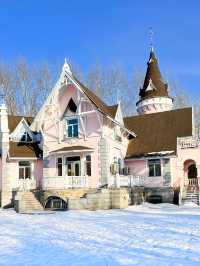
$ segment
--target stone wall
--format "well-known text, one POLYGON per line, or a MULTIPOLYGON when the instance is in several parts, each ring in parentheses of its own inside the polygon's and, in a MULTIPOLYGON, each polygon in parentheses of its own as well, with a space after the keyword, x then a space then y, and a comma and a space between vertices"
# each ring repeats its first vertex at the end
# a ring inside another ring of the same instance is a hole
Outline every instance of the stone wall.
POLYGON ((54 197, 59 197, 68 203, 68 209, 78 210, 83 209, 93 210, 106 209, 116 209, 127 208, 129 203, 129 194, 127 189, 103 189, 99 190, 89 189, 69 189, 65 190, 55 190, 41 191, 37 191, 34 193, 44 207, 49 197, 56 196, 54 197))

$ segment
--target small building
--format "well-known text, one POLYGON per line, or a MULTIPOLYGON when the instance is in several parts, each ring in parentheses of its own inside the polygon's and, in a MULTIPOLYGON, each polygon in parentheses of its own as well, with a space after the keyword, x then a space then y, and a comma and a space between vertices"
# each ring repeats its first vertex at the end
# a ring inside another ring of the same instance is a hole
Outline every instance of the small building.
POLYGON ((192 108, 173 109, 173 99, 169 96, 168 86, 162 78, 154 51, 151 50, 143 86, 139 93, 139 99, 136 104, 138 114, 130 117, 123 117, 120 103, 112 106, 108 105, 77 79, 65 61, 59 79, 39 111, 35 117, 24 117, 8 115, 6 106, 3 102, 0 107, 0 139, 1 149, 0 174, 1 206, 5 207, 11 205, 17 194, 24 192, 37 192, 43 205, 54 206, 64 206, 67 198, 81 198, 86 194, 102 188, 114 189, 125 188, 134 192, 134 189, 142 189, 145 200, 152 202, 173 202, 180 203, 186 201, 194 201, 199 204, 199 188, 198 173, 200 169, 200 155, 199 140, 194 134, 193 115, 192 108))

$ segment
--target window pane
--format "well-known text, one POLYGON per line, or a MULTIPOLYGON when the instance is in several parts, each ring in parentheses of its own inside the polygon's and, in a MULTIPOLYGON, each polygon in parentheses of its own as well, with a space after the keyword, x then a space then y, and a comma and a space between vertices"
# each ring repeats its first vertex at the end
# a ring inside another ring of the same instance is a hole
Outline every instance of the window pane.
POLYGON ((67 119, 67 124, 70 125, 78 124, 78 119, 69 119, 68 121, 67 119))
POLYGON ((19 161, 19 166, 30 166, 30 162, 28 161, 19 161))
POLYGON ((68 126, 68 137, 72 137, 73 136, 72 133, 72 126, 68 126))
POLYGON ((78 137, 78 125, 74 125, 73 128, 73 137, 78 137))
POLYGON ((19 179, 24 179, 24 168, 19 168, 19 179))
POLYGON ((154 165, 153 164, 149 164, 149 176, 152 177, 154 176, 154 165))
POLYGON ((62 158, 57 158, 57 174, 58 176, 62 176, 62 158))
POLYGON ((80 167, 79 163, 75 163, 75 176, 79 176, 80 174, 80 167))
POLYGON ((155 176, 161 176, 161 165, 159 164, 155 164, 155 176))
POLYGON ((25 177, 26 179, 30 179, 31 175, 31 171, 30 167, 25 167, 25 177))
POLYGON ((91 161, 91 155, 86 155, 86 161, 91 161))
POLYGON ((57 164, 60 163, 62 163, 62 158, 60 157, 61 158, 57 158, 57 164))
POLYGON ((86 175, 91 176, 91 162, 86 162, 86 175))
POLYGON ((67 174, 68 176, 72 176, 72 164, 67 164, 67 174))
POLYGON ((66 160, 66 164, 67 162, 80 161, 80 156, 75 156, 71 157, 67 157, 66 160))

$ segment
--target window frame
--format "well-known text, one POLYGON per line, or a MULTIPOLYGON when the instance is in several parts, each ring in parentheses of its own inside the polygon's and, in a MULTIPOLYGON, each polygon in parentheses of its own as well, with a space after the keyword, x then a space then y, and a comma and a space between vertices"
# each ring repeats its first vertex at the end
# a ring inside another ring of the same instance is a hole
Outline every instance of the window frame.
POLYGON ((65 134, 67 138, 78 138, 79 136, 79 119, 76 115, 76 117, 66 117, 65 120, 66 130, 65 134), (77 123, 69 124, 68 125, 69 121, 72 121, 73 120, 77 120, 77 123), (72 129, 72 133, 71 135, 73 136, 69 136, 69 127, 73 128, 72 129), (76 132, 74 128, 74 126, 77 126, 77 135, 74 134, 74 132, 76 132))
POLYGON ((56 173, 58 177, 62 177, 63 175, 63 157, 57 157, 56 160, 56 173), (59 165, 61 165, 61 175, 59 175, 59 167, 58 169, 59 165), (61 162, 58 162, 59 159, 61 159, 61 162))
POLYGON ((91 154, 86 154, 85 157, 85 175, 91 177, 92 175, 92 158, 91 154), (88 170, 87 166, 90 165, 90 172, 88 175, 88 170), (91 157, 90 158, 90 160, 87 160, 87 156, 91 157))
POLYGON ((147 165, 148 163, 148 176, 151 177, 161 177, 162 175, 162 164, 161 159, 149 159, 147 165), (153 171, 153 174, 152 174, 149 172, 153 171), (151 170, 150 167, 153 167, 151 170), (155 168, 157 167, 159 166, 159 168, 155 168))
POLYGON ((18 179, 21 180, 32 179, 32 165, 30 161, 25 160, 21 161, 23 160, 19 161, 18 164, 18 179), (25 163, 27 163, 30 165, 20 165, 20 162, 23 163, 21 162, 25 163), (28 176, 30 177, 26 177, 26 173, 27 169, 30 175, 28 176), (23 173, 23 177, 21 176, 20 171, 20 170, 24 170, 22 171, 23 173))

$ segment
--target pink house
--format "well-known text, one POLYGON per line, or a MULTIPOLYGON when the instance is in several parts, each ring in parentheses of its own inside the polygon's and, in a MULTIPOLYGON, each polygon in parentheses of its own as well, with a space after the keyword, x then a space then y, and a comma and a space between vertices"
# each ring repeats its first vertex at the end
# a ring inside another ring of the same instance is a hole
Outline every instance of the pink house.
MULTIPOLYGON (((192 200, 198 203, 199 199, 198 173, 200 169, 200 155, 199 140, 194 134, 192 112, 192 108, 173 110, 173 100, 168 94, 168 87, 162 78, 154 52, 151 50, 143 86, 140 90, 139 100, 136 104, 138 115, 127 117, 123 116, 120 104, 109 106, 86 87, 73 75, 67 62, 64 63, 60 77, 40 110, 35 117, 27 117, 11 116, 7 114, 6 106, 2 103, 0 107, 0 114, 1 172, 0 176, 1 202, 2 207, 9 205, 20 191, 39 192, 47 193, 50 199, 59 205, 54 196, 67 193, 76 192, 80 197, 89 191, 104 188, 110 189, 123 187, 132 190, 142 188, 146 201, 177 202, 192 200)), ((51 206, 55 203, 48 202, 51 206)))

